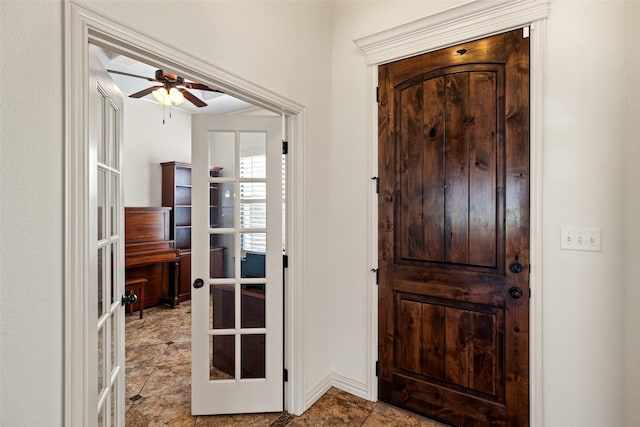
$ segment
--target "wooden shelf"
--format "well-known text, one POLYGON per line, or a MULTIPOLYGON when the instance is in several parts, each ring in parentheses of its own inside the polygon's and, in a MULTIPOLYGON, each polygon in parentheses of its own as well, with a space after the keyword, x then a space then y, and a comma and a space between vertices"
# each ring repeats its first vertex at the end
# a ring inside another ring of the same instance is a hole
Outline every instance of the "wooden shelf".
MULTIPOLYGON (((191 277, 191 232, 192 226, 191 221, 192 185, 191 164, 180 162, 167 162, 161 163, 162 169, 162 206, 172 207, 170 234, 175 243, 175 247, 179 250, 181 260, 180 277, 178 288, 178 299, 182 301, 190 299, 191 277)), ((219 223, 220 207, 220 196, 218 184, 210 184, 210 219, 215 216, 215 222, 219 223)), ((212 278, 215 271, 223 269, 225 256, 227 251, 212 244, 210 261, 212 272, 212 278)), ((218 176, 222 167, 213 167, 210 172, 210 176, 218 176)), ((215 228, 218 224, 210 225, 215 228)), ((215 239, 210 243, 216 243, 215 239)))

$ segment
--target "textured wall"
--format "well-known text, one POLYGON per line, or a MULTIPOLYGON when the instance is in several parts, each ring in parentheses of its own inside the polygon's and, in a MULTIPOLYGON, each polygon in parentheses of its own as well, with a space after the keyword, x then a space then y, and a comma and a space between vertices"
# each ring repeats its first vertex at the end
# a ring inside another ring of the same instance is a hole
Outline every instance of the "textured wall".
POLYGON ((62 420, 62 345, 63 199, 63 160, 62 15, 62 2, 23 2, 1 1, 0 8, 0 162, 0 421, 4 425, 59 425, 62 420))

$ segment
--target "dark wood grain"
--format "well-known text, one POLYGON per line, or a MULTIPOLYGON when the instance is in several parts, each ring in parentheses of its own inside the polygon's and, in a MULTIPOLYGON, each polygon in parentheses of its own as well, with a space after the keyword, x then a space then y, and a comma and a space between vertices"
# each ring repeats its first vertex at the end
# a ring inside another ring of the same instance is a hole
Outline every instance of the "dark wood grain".
POLYGON ((447 112, 446 117, 446 183, 445 222, 446 262, 464 264, 468 263, 469 229, 468 225, 469 205, 469 157, 468 118, 469 102, 468 91, 469 77, 468 73, 458 73, 447 76, 446 85, 447 112))
POLYGON ((484 72, 480 71, 470 73, 469 78, 469 118, 470 125, 469 134, 469 181, 470 185, 469 202, 469 264, 490 267, 496 266, 497 230, 496 194, 497 182, 497 136, 499 117, 497 117, 499 101, 497 87, 499 80, 496 72, 484 72))
POLYGON ((174 245, 174 241, 169 239, 169 214, 172 208, 152 207, 125 207, 125 256, 126 280, 146 278, 147 282, 145 289, 145 307, 153 306, 161 302, 173 305, 179 302, 176 293, 179 284, 180 269, 179 264, 179 254, 174 245))
MULTIPOLYGON (((169 231, 169 238, 173 239, 180 255, 180 279, 176 286, 176 297, 179 302, 189 300, 191 295, 191 243, 192 229, 191 225, 192 209, 191 205, 192 187, 192 172, 190 163, 172 161, 161 163, 162 171, 162 202, 163 206, 169 207, 171 213, 169 231)), ((225 249, 218 244, 219 237, 212 234, 210 252, 210 277, 221 277, 223 273, 224 256, 226 255, 225 249)), ((220 208, 219 210, 220 196, 218 184, 210 184, 209 195, 210 200, 209 215, 210 226, 215 226, 219 225, 220 208)), ((212 167, 210 171, 210 176, 214 177, 219 176, 222 167, 212 167)))
POLYGON ((445 327, 447 339, 445 345, 446 356, 445 359, 446 381, 452 384, 467 388, 469 388, 469 376, 471 369, 469 357, 471 342, 471 320, 469 311, 449 308, 445 312, 445 327))
MULTIPOLYGON (((396 167, 395 162, 392 124, 394 120, 392 100, 393 89, 388 72, 388 67, 379 67, 379 94, 378 129, 379 139, 388 142, 379 144, 379 173, 378 224, 378 247, 379 269, 378 273, 380 282, 389 283, 393 280, 394 256, 394 247, 393 242, 395 226, 394 222, 396 206, 394 202, 396 187, 396 167)), ((379 308, 381 312, 378 317, 379 373, 380 381, 391 385, 390 381, 393 367, 394 310, 393 289, 389 286, 379 288, 379 308)), ((386 389, 380 389, 384 394, 386 389)))
POLYGON ((423 155, 422 132, 422 86, 418 84, 399 91, 398 95, 403 113, 400 118, 400 143, 399 158, 401 198, 401 223, 400 238, 406 243, 401 247, 402 257, 411 258, 423 258, 424 251, 422 206, 418 201, 422 200, 423 189, 422 184, 423 167, 422 162, 423 155))
POLYGON ((445 332, 445 309, 443 306, 429 303, 422 303, 422 351, 423 363, 421 369, 423 375, 441 380, 445 378, 445 341, 446 337, 445 332))
POLYGON ((422 373, 422 304, 420 303, 408 300, 400 300, 399 303, 397 324, 402 328, 402 332, 398 338, 399 345, 395 346, 398 353, 396 357, 398 361, 397 366, 398 368, 417 373, 422 373))
POLYGON ((125 234, 127 243, 145 242, 165 240, 170 240, 169 228, 171 208, 141 207, 125 207, 125 234))
POLYGON ((443 261, 445 257, 445 240, 444 236, 445 218, 444 212, 445 198, 445 113, 446 109, 445 88, 445 76, 438 76, 426 80, 423 84, 423 100, 422 105, 428 105, 428 108, 423 108, 423 133, 422 138, 424 147, 422 161, 424 172, 422 186, 422 207, 423 225, 422 236, 424 243, 424 256, 420 259, 443 261))
POLYGON ((380 186, 378 206, 379 266, 379 398, 456 426, 500 426, 525 427, 529 425, 528 323, 529 201, 529 162, 528 39, 523 39, 521 29, 379 66, 379 166, 380 186), (521 288, 526 297, 511 299, 507 290, 513 285, 521 288), (508 265, 516 261, 526 267, 519 275, 510 271, 508 265))
MULTIPOLYGON (((506 80, 506 93, 505 130, 506 146, 505 231, 505 260, 506 264, 516 261, 527 267, 529 263, 529 104, 529 84, 529 44, 520 37, 512 36, 505 43, 509 50, 514 52, 511 59, 506 65, 506 73, 513 77, 506 80)), ((529 298, 508 299, 505 334, 506 351, 510 356, 506 361, 506 371, 510 375, 506 383, 507 391, 507 405, 519 409, 515 415, 516 421, 522 425, 528 425, 529 416, 528 403, 529 378, 528 374, 529 358, 529 315, 528 308, 529 298)), ((507 287, 519 287, 527 296, 529 285, 528 268, 523 275, 512 273, 506 268, 507 287)))

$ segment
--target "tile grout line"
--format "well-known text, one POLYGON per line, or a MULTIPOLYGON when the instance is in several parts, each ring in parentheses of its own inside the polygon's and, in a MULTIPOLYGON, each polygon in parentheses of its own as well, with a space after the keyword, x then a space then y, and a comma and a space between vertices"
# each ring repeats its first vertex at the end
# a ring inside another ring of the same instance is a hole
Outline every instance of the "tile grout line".
MULTIPOLYGON (((147 398, 141 395, 142 392, 148 383, 153 374, 157 369, 161 359, 167 352, 170 345, 165 342, 161 342, 154 344, 143 344, 139 346, 149 347, 154 346, 165 346, 163 351, 158 356, 154 363, 150 367, 151 371, 139 389, 134 397, 138 396, 139 398, 133 401, 129 407, 125 412, 125 419, 127 413, 132 409, 135 404, 137 406, 145 404, 141 400, 143 401, 147 398)), ((142 321, 139 325, 136 325, 136 333, 149 321, 149 314, 153 319, 153 311, 147 314, 147 318, 142 321)), ((177 327, 174 327, 176 330, 173 335, 174 339, 177 332, 177 327)), ((125 322, 125 334, 126 332, 126 320, 125 322)), ((125 352, 127 351, 125 342, 125 352)), ((181 323, 181 326, 184 322, 184 319, 181 323)), ((168 341, 171 342, 172 338, 168 341)), ((194 421, 194 427, 195 425, 195 419, 194 421)), ((134 326, 132 325, 128 327, 134 326)), ((125 382, 126 384, 126 377, 125 382)))
POLYGON ((375 405, 369 412, 366 418, 365 418, 360 426, 360 427, 364 426, 369 418, 370 418, 374 411, 375 407, 375 405))
MULTIPOLYGON (((338 402, 342 402, 337 406, 346 408, 350 415, 348 417, 354 425, 362 427, 367 425, 369 419, 373 419, 371 425, 375 425, 376 417, 372 418, 374 412, 378 412, 377 416, 382 420, 390 420, 394 422, 405 422, 404 417, 391 414, 380 413, 376 409, 381 402, 372 402, 373 404, 349 394, 339 389, 332 389, 326 395, 331 399, 335 398, 338 402), (360 412, 360 416, 354 417, 359 411, 351 412, 350 408, 359 408, 360 412), (357 418, 363 420, 358 423, 357 418)), ((319 413, 316 408, 315 413, 309 412, 297 418, 283 410, 274 420, 271 416, 267 416, 265 421, 260 421, 260 426, 271 427, 284 427, 292 425, 303 425, 326 426, 330 424, 322 424, 321 421, 332 419, 326 417, 326 411, 319 413)), ((155 361, 150 367, 151 372, 145 379, 143 384, 138 392, 138 395, 146 387, 159 366, 162 359, 168 355, 170 345, 166 343, 176 339, 181 331, 181 327, 192 327, 188 323, 190 312, 186 310, 180 312, 176 310, 173 314, 182 317, 182 321, 179 325, 169 327, 173 329, 172 338, 164 342, 144 345, 146 347, 157 345, 165 345, 164 349, 160 352, 155 361)), ((191 416, 189 411, 189 416, 194 419, 186 423, 187 419, 183 419, 183 425, 193 427, 209 425, 212 422, 216 423, 216 419, 211 420, 207 417, 199 415, 195 416, 191 416)), ((140 412, 140 408, 144 408, 148 398, 155 398, 159 396, 154 395, 134 401, 129 407, 127 414, 133 409, 131 413, 134 417, 140 412)), ((146 319, 147 322, 135 324, 138 329, 145 323, 149 325, 154 325, 156 320, 171 322, 171 320, 167 320, 170 316, 163 313, 155 319, 153 315, 146 319)), ((188 392, 180 393, 184 397, 190 397, 188 392)), ((237 422, 229 425, 236 425, 240 426, 245 424, 237 422)), ((441 426, 432 421, 432 427, 441 426)), ((176 343, 174 340, 174 344, 183 344, 183 341, 176 343)), ((326 406, 326 400, 325 404, 320 406, 326 406)), ((325 399, 324 395, 321 399, 325 399)), ((185 406, 182 410, 186 410, 185 406)))

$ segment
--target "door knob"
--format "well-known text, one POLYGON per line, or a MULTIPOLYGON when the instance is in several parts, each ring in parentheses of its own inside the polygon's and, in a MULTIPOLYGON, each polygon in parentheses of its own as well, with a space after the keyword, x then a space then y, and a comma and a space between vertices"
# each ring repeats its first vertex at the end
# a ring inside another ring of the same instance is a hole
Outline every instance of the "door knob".
POLYGON ((204 285, 204 281, 202 280, 204 279, 198 278, 193 282, 193 287, 196 289, 202 288, 204 285))
POLYGON ((509 270, 513 273, 517 274, 522 272, 524 268, 522 264, 516 261, 517 262, 512 262, 509 266, 509 270))
POLYGON ((521 298, 523 294, 522 290, 518 287, 511 287, 508 292, 513 299, 517 299, 521 298))
POLYGON ((133 304, 138 301, 138 297, 137 295, 132 293, 133 294, 126 295, 128 294, 123 294, 122 296, 121 303, 124 307, 125 304, 133 304))

